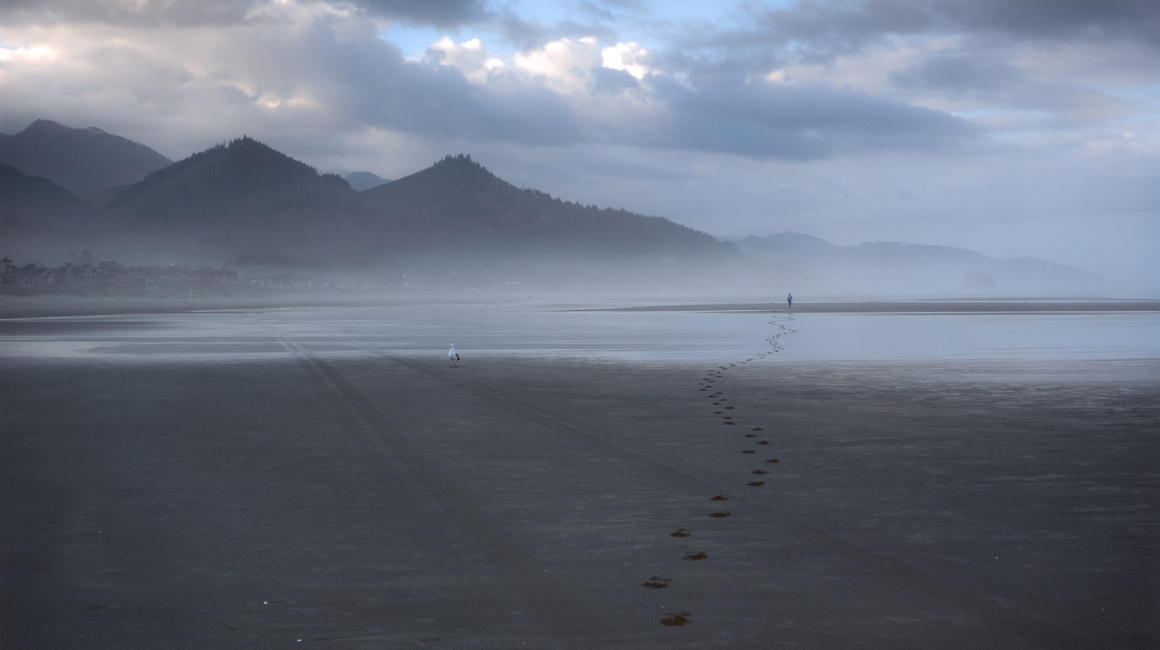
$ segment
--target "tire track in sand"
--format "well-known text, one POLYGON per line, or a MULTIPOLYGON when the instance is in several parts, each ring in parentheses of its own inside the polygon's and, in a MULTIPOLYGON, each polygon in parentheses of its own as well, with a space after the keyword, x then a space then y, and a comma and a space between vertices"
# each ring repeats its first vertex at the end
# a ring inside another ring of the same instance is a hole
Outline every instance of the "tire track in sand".
MULTIPOLYGON (((559 584, 547 577, 531 558, 489 533, 492 523, 479 517, 480 510, 467 495, 455 492, 439 481, 433 481, 429 463, 413 449, 406 437, 333 367, 295 341, 279 334, 275 335, 317 387, 324 402, 342 424, 354 453, 370 460, 375 479, 389 492, 400 496, 397 503, 416 510, 419 521, 434 529, 432 537, 448 550, 445 560, 460 565, 461 591, 472 604, 468 613, 474 620, 472 629, 459 631, 470 636, 486 630, 495 636, 490 638, 509 647, 550 645, 557 635, 544 632, 544 626, 574 635, 583 635, 583 616, 573 616, 582 606, 568 598, 559 584)), ((340 639, 348 641, 373 641, 378 637, 354 634, 340 639)))

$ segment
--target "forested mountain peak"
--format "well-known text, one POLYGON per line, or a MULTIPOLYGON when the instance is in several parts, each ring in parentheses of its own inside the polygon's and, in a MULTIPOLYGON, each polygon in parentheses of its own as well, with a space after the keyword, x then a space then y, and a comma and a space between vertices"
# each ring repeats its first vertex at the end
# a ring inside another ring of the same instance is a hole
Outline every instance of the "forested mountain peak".
POLYGON ((151 172, 170 164, 170 160, 147 146, 122 137, 110 134, 96 127, 72 128, 50 120, 38 119, 16 135, 0 135, 0 162, 16 168, 30 176, 42 176, 78 195, 85 196, 110 187, 135 183, 151 172))
POLYGON ((482 165, 472 159, 470 154, 447 155, 428 168, 366 192, 371 197, 406 197, 416 201, 445 200, 470 195, 502 193, 506 194, 518 191, 515 187, 497 177, 482 165))
POLYGON ((302 200, 307 198, 353 192, 345 180, 334 174, 319 174, 316 169, 290 157, 248 136, 216 145, 153 173, 140 182, 130 187, 108 204, 107 210, 133 213, 139 216, 153 218, 161 214, 206 216, 234 214, 239 208, 252 209, 257 205, 267 206, 272 203, 302 200))

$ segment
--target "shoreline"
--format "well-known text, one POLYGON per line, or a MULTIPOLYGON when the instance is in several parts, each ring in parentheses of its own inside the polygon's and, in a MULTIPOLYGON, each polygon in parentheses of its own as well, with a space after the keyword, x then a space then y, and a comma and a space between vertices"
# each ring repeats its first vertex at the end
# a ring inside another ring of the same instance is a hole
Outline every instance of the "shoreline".
POLYGON ((315 297, 298 295, 281 298, 203 298, 192 300, 183 299, 149 298, 32 296, 0 296, 0 320, 68 317, 167 314, 222 310, 295 308, 302 307, 351 307, 380 304, 411 304, 423 301, 416 299, 369 299, 337 296, 315 297))
MULTIPOLYGON (((616 298, 616 302, 634 302, 629 306, 608 305, 611 300, 605 296, 586 299, 560 296, 519 302, 549 311, 608 312, 733 312, 778 314, 855 313, 903 314, 1149 312, 1160 312, 1160 299, 985 299, 975 300, 951 299, 881 300, 825 302, 801 302, 788 309, 780 302, 720 302, 690 303, 668 302, 650 304, 645 300, 616 298)), ((394 306, 439 303, 507 304, 511 301, 475 297, 349 296, 317 296, 295 295, 286 297, 181 299, 145 298, 34 296, 0 296, 0 320, 42 318, 186 313, 214 310, 335 307, 394 306)))
POLYGON ((777 303, 715 303, 578 309, 574 311, 617 311, 640 312, 673 311, 773 313, 782 314, 807 313, 885 313, 891 314, 910 313, 916 314, 933 313, 1056 313, 1079 312, 1160 312, 1160 301, 1149 299, 1127 300, 1122 299, 1108 300, 1079 299, 1075 300, 1038 299, 1016 300, 923 300, 800 303, 788 309, 777 303))

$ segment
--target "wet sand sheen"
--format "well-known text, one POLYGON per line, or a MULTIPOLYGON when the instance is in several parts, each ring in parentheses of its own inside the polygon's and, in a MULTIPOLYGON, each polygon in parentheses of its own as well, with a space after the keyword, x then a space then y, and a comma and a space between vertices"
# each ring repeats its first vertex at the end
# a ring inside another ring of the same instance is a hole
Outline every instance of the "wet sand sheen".
POLYGON ((0 457, 4 517, 2 646, 21 647, 33 639, 58 647, 258 646, 339 639, 397 647, 435 641, 447 647, 767 646, 771 639, 821 648, 861 643, 920 648, 955 640, 992 647, 1095 647, 1156 642, 1156 480, 1157 362, 783 362, 745 357, 709 364, 649 364, 466 357, 457 369, 441 358, 397 354, 361 329, 311 328, 268 312, 254 317, 247 333, 282 351, 261 360, 234 360, 224 342, 218 357, 131 366, 84 359, 3 358, 3 452, 0 457), (730 431, 700 390, 708 380, 739 426, 730 431), (751 431, 761 431, 760 455, 743 455, 751 431))
POLYGON ((721 303, 644 305, 598 308, 611 311, 640 311, 753 312, 791 314, 796 313, 1060 313, 1083 312, 1160 312, 1160 300, 1113 300, 1097 299, 1092 300, 892 300, 805 302, 796 301, 792 309, 780 303, 721 303))

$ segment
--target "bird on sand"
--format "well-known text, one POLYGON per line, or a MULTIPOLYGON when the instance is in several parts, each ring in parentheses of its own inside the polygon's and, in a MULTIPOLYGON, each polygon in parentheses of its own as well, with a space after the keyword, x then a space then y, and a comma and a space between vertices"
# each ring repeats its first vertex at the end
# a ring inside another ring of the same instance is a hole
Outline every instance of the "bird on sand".
POLYGON ((455 349, 454 343, 450 343, 450 348, 448 354, 449 360, 452 366, 456 366, 456 362, 460 360, 460 357, 457 353, 455 349))

